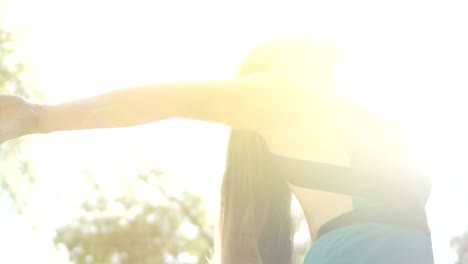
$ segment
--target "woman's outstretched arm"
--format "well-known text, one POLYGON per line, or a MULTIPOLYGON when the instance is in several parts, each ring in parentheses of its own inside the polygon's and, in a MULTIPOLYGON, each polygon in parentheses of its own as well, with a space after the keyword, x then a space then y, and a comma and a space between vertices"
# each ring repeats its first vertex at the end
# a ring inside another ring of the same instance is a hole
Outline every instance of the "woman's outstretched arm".
MULTIPOLYGON (((273 125, 276 121, 293 114, 297 106, 299 79, 290 73, 278 70, 264 72, 236 78, 220 80, 174 82, 145 85, 117 90, 96 96, 54 105, 34 105, 38 112, 38 124, 22 134, 41 133, 46 133, 58 131, 101 128, 108 128, 132 126, 162 120, 173 117, 178 117, 222 123, 237 129, 259 131, 273 125)), ((6 122, 0 119, 0 127, 5 131, 6 122)))

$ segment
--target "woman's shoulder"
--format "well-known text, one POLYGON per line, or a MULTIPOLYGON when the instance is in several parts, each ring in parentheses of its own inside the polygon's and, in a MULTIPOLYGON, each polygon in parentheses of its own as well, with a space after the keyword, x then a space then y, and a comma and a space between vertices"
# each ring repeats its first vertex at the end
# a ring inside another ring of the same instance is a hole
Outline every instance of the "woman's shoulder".
POLYGON ((309 96, 314 97, 314 95, 304 95, 305 98, 297 99, 298 103, 294 114, 289 115, 261 133, 265 139, 272 153, 285 157, 344 166, 350 165, 350 155, 359 152, 374 150, 390 140, 390 134, 396 138, 396 133, 391 132, 392 126, 361 104, 344 95, 336 93, 317 93, 314 99, 306 98, 309 96), (385 134, 387 138, 383 139, 385 134))
POLYGON ((334 101, 334 119, 343 137, 346 146, 352 158, 352 162, 361 165, 378 163, 393 164, 407 168, 411 167, 421 169, 420 167, 426 165, 424 159, 422 152, 413 141, 409 129, 406 128, 399 122, 375 111, 365 105, 345 96, 337 95, 334 101))
POLYGON ((344 166, 348 166, 348 156, 346 149, 340 130, 333 120, 333 116, 330 111, 330 106, 328 100, 324 95, 308 103, 306 99, 298 99, 299 102, 294 113, 279 121, 273 126, 260 132, 266 143, 270 152, 278 156, 307 161, 316 162, 344 166))
POLYGON ((271 127, 261 132, 271 152, 280 156, 298 159, 344 166, 372 164, 381 162, 402 165, 406 167, 422 165, 423 157, 411 139, 408 131, 396 122, 372 110, 361 103, 346 96, 336 93, 329 93, 316 100, 316 105, 303 103, 299 105, 295 115, 291 115, 281 120, 271 127))

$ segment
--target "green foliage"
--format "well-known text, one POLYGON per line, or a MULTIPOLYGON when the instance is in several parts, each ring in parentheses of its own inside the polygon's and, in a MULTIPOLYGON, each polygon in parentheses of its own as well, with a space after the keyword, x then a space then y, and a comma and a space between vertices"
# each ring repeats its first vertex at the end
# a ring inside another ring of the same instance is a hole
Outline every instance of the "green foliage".
POLYGON ((213 246, 212 228, 207 223, 206 212, 202 206, 202 199, 198 196, 187 191, 174 194, 167 194, 171 188, 168 184, 164 184, 161 175, 155 180, 153 172, 140 177, 137 181, 128 186, 126 193, 113 200, 106 199, 100 187, 96 186, 98 193, 98 199, 84 201, 82 205, 83 214, 78 218, 57 230, 55 244, 64 244, 70 253, 71 260, 78 264, 91 263, 135 263, 147 264, 169 263, 181 263, 181 258, 188 258, 193 259, 182 263, 207 263, 213 246))
POLYGON ((7 31, 0 29, 0 93, 5 93, 18 95, 29 98, 39 96, 38 92, 32 89, 31 82, 31 76, 27 69, 26 64, 28 60, 28 54, 24 51, 19 50, 21 43, 20 34, 7 31))
MULTIPOLYGON (((13 140, 0 146, 0 201, 9 201, 1 204, 9 204, 9 208, 0 208, 8 210, 12 209, 18 212, 23 212, 26 200, 25 196, 30 185, 34 179, 27 156, 27 147, 24 140, 13 140)), ((0 29, 0 94, 13 94, 22 96, 26 98, 37 98, 41 96, 33 87, 31 78, 26 66, 28 59, 27 53, 19 48, 21 45, 21 40, 19 33, 13 33, 0 29)))
POLYGON ((468 264, 468 232, 465 232, 464 234, 454 238, 451 241, 451 245, 455 250, 457 252, 458 258, 457 262, 454 264, 468 264))

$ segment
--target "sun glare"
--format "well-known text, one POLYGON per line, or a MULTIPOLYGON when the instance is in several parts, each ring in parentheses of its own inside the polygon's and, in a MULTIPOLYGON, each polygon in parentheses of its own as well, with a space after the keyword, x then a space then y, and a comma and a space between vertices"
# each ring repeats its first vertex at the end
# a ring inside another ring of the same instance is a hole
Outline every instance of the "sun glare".
MULTIPOLYGON (((340 52, 336 70, 337 90, 368 106, 373 111, 381 114, 400 124, 431 159, 435 182, 451 181, 468 185, 464 163, 468 147, 465 137, 468 127, 460 119, 464 109, 460 89, 468 87, 465 75, 468 58, 465 48, 468 43, 453 45, 453 49, 439 50, 451 39, 442 28, 418 11, 421 5, 386 8, 380 7, 373 13, 355 3, 299 1, 286 4, 258 1, 237 1, 227 4, 216 1, 77 1, 48 0, 31 2, 30 21, 27 25, 30 37, 29 42, 33 57, 33 69, 39 89, 46 93, 48 103, 73 99, 139 83, 186 79, 220 77, 234 75, 241 60, 249 48, 264 40, 280 36, 304 34, 336 42, 340 52), (428 26, 435 30, 429 33, 428 26)), ((128 171, 142 158, 149 162, 162 162, 169 174, 180 176, 188 174, 203 181, 191 181, 206 190, 206 195, 212 197, 217 189, 216 185, 202 182, 219 182, 223 167, 223 150, 228 131, 226 127, 211 124, 170 120, 141 128, 124 130, 112 134, 90 133, 51 136, 37 147, 35 160, 39 175, 51 175, 44 186, 52 186, 57 183, 57 178, 71 167, 80 167, 72 161, 78 160, 104 175, 103 170, 128 171), (90 151, 90 142, 99 142, 99 148, 112 151, 90 151), (195 132, 189 136, 181 132, 188 130, 195 132), (52 161, 64 166, 51 166, 52 161), (196 152, 204 148, 203 156, 196 152), (197 157, 207 161, 193 160, 197 157)), ((443 205, 433 201, 430 218, 437 240, 434 244, 436 257, 444 264, 449 253, 448 238, 459 230, 445 228, 445 218, 436 212, 443 205)), ((440 21, 450 21, 454 17, 428 4, 422 10, 438 13, 440 21)), ((448 195, 457 184, 445 184, 435 188, 434 197, 448 195)), ((75 180, 58 179, 73 192, 75 180)), ((108 176, 101 176, 109 187, 116 181, 108 176)), ((467 199, 458 188, 458 200, 467 199)), ((43 211, 54 211, 45 205, 43 211)))

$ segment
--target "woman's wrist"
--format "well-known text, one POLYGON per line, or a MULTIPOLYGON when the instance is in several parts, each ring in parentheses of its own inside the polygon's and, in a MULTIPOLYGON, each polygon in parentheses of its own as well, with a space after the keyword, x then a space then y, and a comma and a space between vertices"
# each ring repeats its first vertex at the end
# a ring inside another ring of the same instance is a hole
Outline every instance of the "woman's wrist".
POLYGON ((93 128, 98 128, 85 123, 85 118, 82 116, 87 116, 88 108, 83 104, 79 102, 66 102, 68 103, 54 104, 56 105, 48 104, 34 104, 34 109, 36 122, 35 133, 41 133, 43 134, 60 131, 77 130, 93 128))
POLYGON ((33 129, 32 133, 39 133, 43 134, 53 132, 53 129, 51 123, 51 114, 52 108, 50 105, 40 104, 33 104, 33 119, 34 124, 32 128, 33 129))

